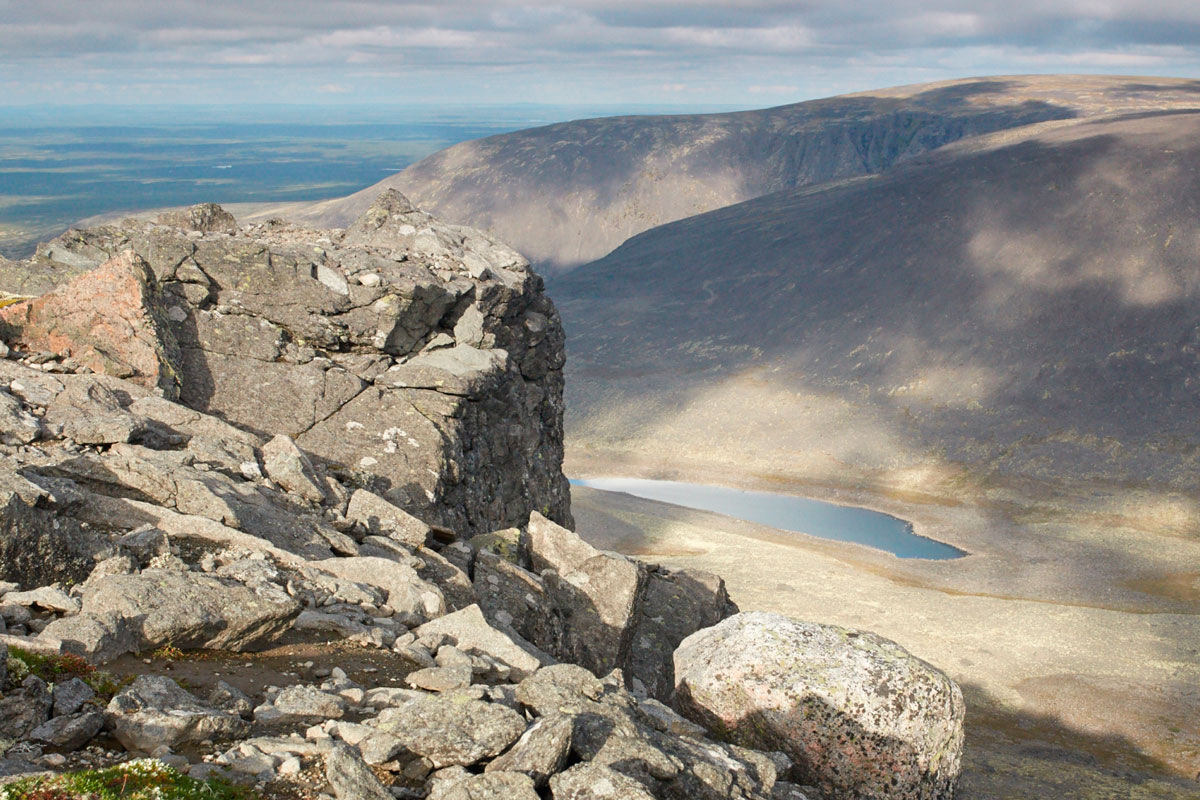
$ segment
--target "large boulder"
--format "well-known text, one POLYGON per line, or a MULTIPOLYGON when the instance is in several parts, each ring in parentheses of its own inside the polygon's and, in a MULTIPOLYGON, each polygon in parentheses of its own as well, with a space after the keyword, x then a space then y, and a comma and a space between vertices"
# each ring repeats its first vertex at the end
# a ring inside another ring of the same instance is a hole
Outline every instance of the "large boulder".
POLYGON ((676 705, 683 714, 729 741, 760 750, 786 752, 793 760, 801 783, 817 786, 828 799, 947 800, 952 799, 961 764, 965 705, 959 687, 942 672, 914 656, 895 643, 871 633, 789 619, 774 613, 742 613, 687 637, 675 653, 676 705))
POLYGON ((123 378, 177 397, 179 351, 155 277, 145 260, 133 251, 113 251, 110 259, 96 269, 43 296, 0 308, 0 325, 6 342, 27 351, 46 351, 70 357, 96 372, 123 378))
POLYGON ((300 612, 300 605, 281 590, 262 585, 251 588, 235 581, 197 573, 147 568, 138 575, 112 575, 88 581, 83 590, 82 606, 85 613, 101 616, 111 612, 138 622, 142 646, 148 648, 169 644, 177 647, 240 650, 271 640, 286 631, 300 612))

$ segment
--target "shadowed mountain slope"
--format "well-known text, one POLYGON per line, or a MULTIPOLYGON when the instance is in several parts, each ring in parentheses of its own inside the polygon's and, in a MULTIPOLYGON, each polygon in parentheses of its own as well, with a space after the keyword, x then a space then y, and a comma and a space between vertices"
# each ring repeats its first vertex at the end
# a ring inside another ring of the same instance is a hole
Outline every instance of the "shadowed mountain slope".
POLYGON ((661 227, 637 236, 607 257, 560 277, 551 286, 569 336, 569 432, 582 449, 736 463, 765 474, 904 487, 1041 480, 1194 490, 1199 482, 1200 369, 1200 113, 1161 113, 1040 125, 954 144, 874 177, 767 196, 661 227))
POLYGON ((569 268, 605 255, 630 236, 665 223, 777 191, 880 172, 911 157, 967 137, 1038 122, 1153 109, 1200 107, 1200 82, 1099 76, 1027 76, 976 79, 893 88, 754 111, 708 115, 638 116, 582 120, 495 136, 450 147, 358 194, 284 212, 289 217, 318 226, 344 226, 361 214, 383 188, 396 188, 439 216, 488 230, 527 255, 539 269, 549 272, 569 268))

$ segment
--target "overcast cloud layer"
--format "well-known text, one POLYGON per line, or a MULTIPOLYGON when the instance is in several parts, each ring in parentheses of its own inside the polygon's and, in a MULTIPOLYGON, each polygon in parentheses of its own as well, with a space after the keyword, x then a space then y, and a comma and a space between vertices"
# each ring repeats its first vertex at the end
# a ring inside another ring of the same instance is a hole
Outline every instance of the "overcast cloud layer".
POLYGON ((1061 72, 1092 72, 1200 77, 1200 4, 1193 0, 980 0, 976 2, 881 0, 778 2, 771 0, 590 0, 558 2, 382 2, 335 0, 0 0, 0 104, 217 102, 422 103, 656 103, 770 105, 871 88, 974 75, 1061 72))

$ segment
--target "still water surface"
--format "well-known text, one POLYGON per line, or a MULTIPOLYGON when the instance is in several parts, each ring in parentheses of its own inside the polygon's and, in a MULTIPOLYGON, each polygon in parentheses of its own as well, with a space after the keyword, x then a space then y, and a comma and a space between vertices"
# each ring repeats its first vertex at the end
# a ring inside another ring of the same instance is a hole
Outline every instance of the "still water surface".
POLYGON ((638 497, 721 514, 772 527, 833 540, 863 544, 890 552, 898 557, 941 560, 963 557, 965 552, 953 546, 914 534, 911 523, 880 512, 793 496, 682 482, 616 477, 572 479, 571 484, 605 491, 620 492, 638 497))

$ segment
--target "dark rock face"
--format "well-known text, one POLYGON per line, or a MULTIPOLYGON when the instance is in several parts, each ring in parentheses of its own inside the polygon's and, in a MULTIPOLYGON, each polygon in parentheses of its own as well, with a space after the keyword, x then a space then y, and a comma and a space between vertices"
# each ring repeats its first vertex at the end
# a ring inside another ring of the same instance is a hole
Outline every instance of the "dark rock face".
POLYGON ((93 566, 92 556, 99 546, 92 535, 71 517, 55 513, 55 508, 70 504, 66 502, 55 503, 56 497, 30 482, 9 467, 0 469, 0 516, 4 521, 4 534, 0 539, 0 581, 12 581, 27 589, 66 579, 81 581, 87 577, 93 566))
MULTIPOLYGON (((347 231, 317 232, 272 222, 240 233, 219 207, 200 207, 163 216, 158 224, 128 221, 121 226, 71 232, 46 246, 26 268, 51 273, 46 264, 106 266, 54 294, 4 309, 7 337, 15 346, 75 356, 83 342, 100 354, 122 353, 137 346, 136 358, 77 358, 97 372, 142 379, 193 407, 263 437, 286 435, 305 453, 415 515, 468 536, 523 522, 534 509, 569 525, 569 492, 561 472, 564 340, 556 311, 523 257, 476 230, 439 223, 390 191, 347 231), (47 330, 48 306, 64 291, 78 308, 97 308, 116 297, 148 335, 90 322, 78 331, 47 330), (120 287, 91 286, 109 274, 123 278, 120 287)), ((306 493, 315 501, 322 489, 310 481, 306 493)), ((128 442, 134 431, 116 436, 128 442)))

